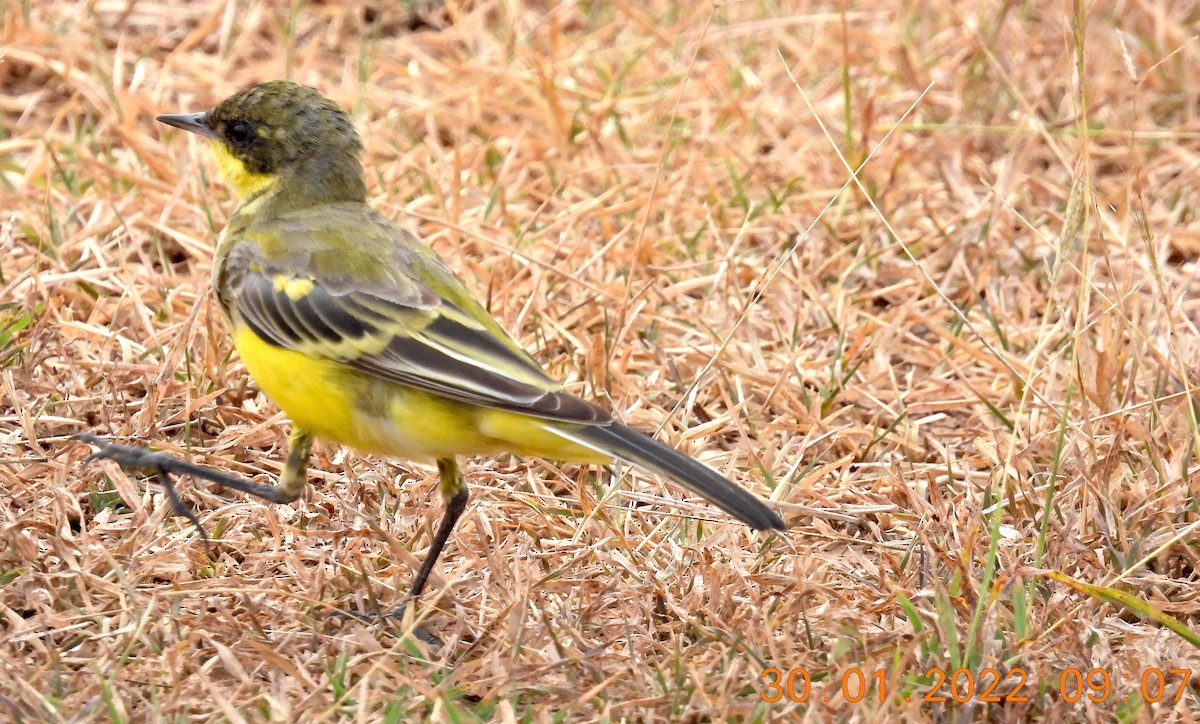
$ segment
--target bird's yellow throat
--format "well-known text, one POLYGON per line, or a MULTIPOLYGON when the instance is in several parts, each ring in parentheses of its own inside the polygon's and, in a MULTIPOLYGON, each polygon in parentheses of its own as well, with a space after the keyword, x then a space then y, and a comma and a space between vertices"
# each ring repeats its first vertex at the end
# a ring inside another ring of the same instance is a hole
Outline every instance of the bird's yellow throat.
POLYGON ((273 186, 277 179, 276 175, 253 173, 246 168, 245 164, 231 153, 224 144, 218 141, 214 141, 210 144, 217 162, 219 175, 235 192, 239 199, 245 200, 257 195, 273 186))

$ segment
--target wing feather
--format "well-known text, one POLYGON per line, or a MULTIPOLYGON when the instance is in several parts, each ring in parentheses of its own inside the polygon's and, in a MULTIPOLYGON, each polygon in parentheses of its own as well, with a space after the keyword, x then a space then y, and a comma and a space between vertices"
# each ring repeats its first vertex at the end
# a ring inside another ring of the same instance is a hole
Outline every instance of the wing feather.
POLYGON ((313 356, 336 359, 368 374, 472 404, 518 412, 548 419, 587 424, 605 424, 612 419, 604 410, 564 392, 516 343, 475 320, 469 313, 425 288, 401 302, 338 281, 333 292, 312 269, 285 270, 249 263, 241 269, 231 302, 238 315, 261 337, 275 345, 313 356))

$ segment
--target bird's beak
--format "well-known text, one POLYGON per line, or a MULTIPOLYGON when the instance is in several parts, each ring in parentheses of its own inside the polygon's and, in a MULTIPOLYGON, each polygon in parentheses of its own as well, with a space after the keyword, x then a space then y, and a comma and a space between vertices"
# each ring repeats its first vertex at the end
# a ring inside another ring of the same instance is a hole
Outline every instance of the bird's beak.
POLYGON ((158 115, 155 119, 168 125, 198 134, 202 136, 215 139, 216 135, 206 122, 207 113, 199 112, 200 113, 158 115))

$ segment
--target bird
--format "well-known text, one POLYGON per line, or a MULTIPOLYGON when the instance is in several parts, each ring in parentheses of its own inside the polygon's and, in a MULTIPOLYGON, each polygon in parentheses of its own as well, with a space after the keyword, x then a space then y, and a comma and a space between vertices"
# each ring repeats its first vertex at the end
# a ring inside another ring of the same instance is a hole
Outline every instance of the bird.
MULTIPOLYGON (((92 458, 108 458, 127 468, 152 471, 166 484, 172 474, 188 474, 279 504, 302 496, 313 440, 318 438, 381 456, 436 462, 445 512, 404 601, 417 601, 470 496, 459 457, 507 452, 581 464, 606 464, 622 460, 679 483, 757 531, 785 531, 784 520, 762 500, 704 464, 615 420, 606 409, 567 392, 489 313, 450 266, 419 238, 369 207, 361 155, 363 146, 350 114, 316 89, 284 79, 251 85, 204 112, 158 115, 157 121, 208 139, 220 176, 234 191, 240 202, 218 237, 213 260, 213 292, 238 354, 257 386, 292 420, 287 453, 277 485, 256 482, 142 447, 121 445, 87 432, 77 437, 98 447, 92 458)), ((197 524, 194 515, 183 511, 173 488, 167 487, 172 504, 197 524)))

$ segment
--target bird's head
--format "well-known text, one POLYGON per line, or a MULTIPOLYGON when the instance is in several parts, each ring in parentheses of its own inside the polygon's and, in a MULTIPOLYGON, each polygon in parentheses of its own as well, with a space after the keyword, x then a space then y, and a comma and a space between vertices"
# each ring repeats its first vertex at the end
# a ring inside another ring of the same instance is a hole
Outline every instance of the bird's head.
POLYGON ((283 80, 260 83, 237 92, 207 112, 161 115, 156 118, 163 123, 204 136, 212 141, 221 175, 243 201, 276 188, 285 180, 293 195, 305 195, 307 191, 327 201, 350 200, 362 201, 365 196, 361 166, 358 158, 362 145, 350 115, 338 105, 312 88, 283 80))

